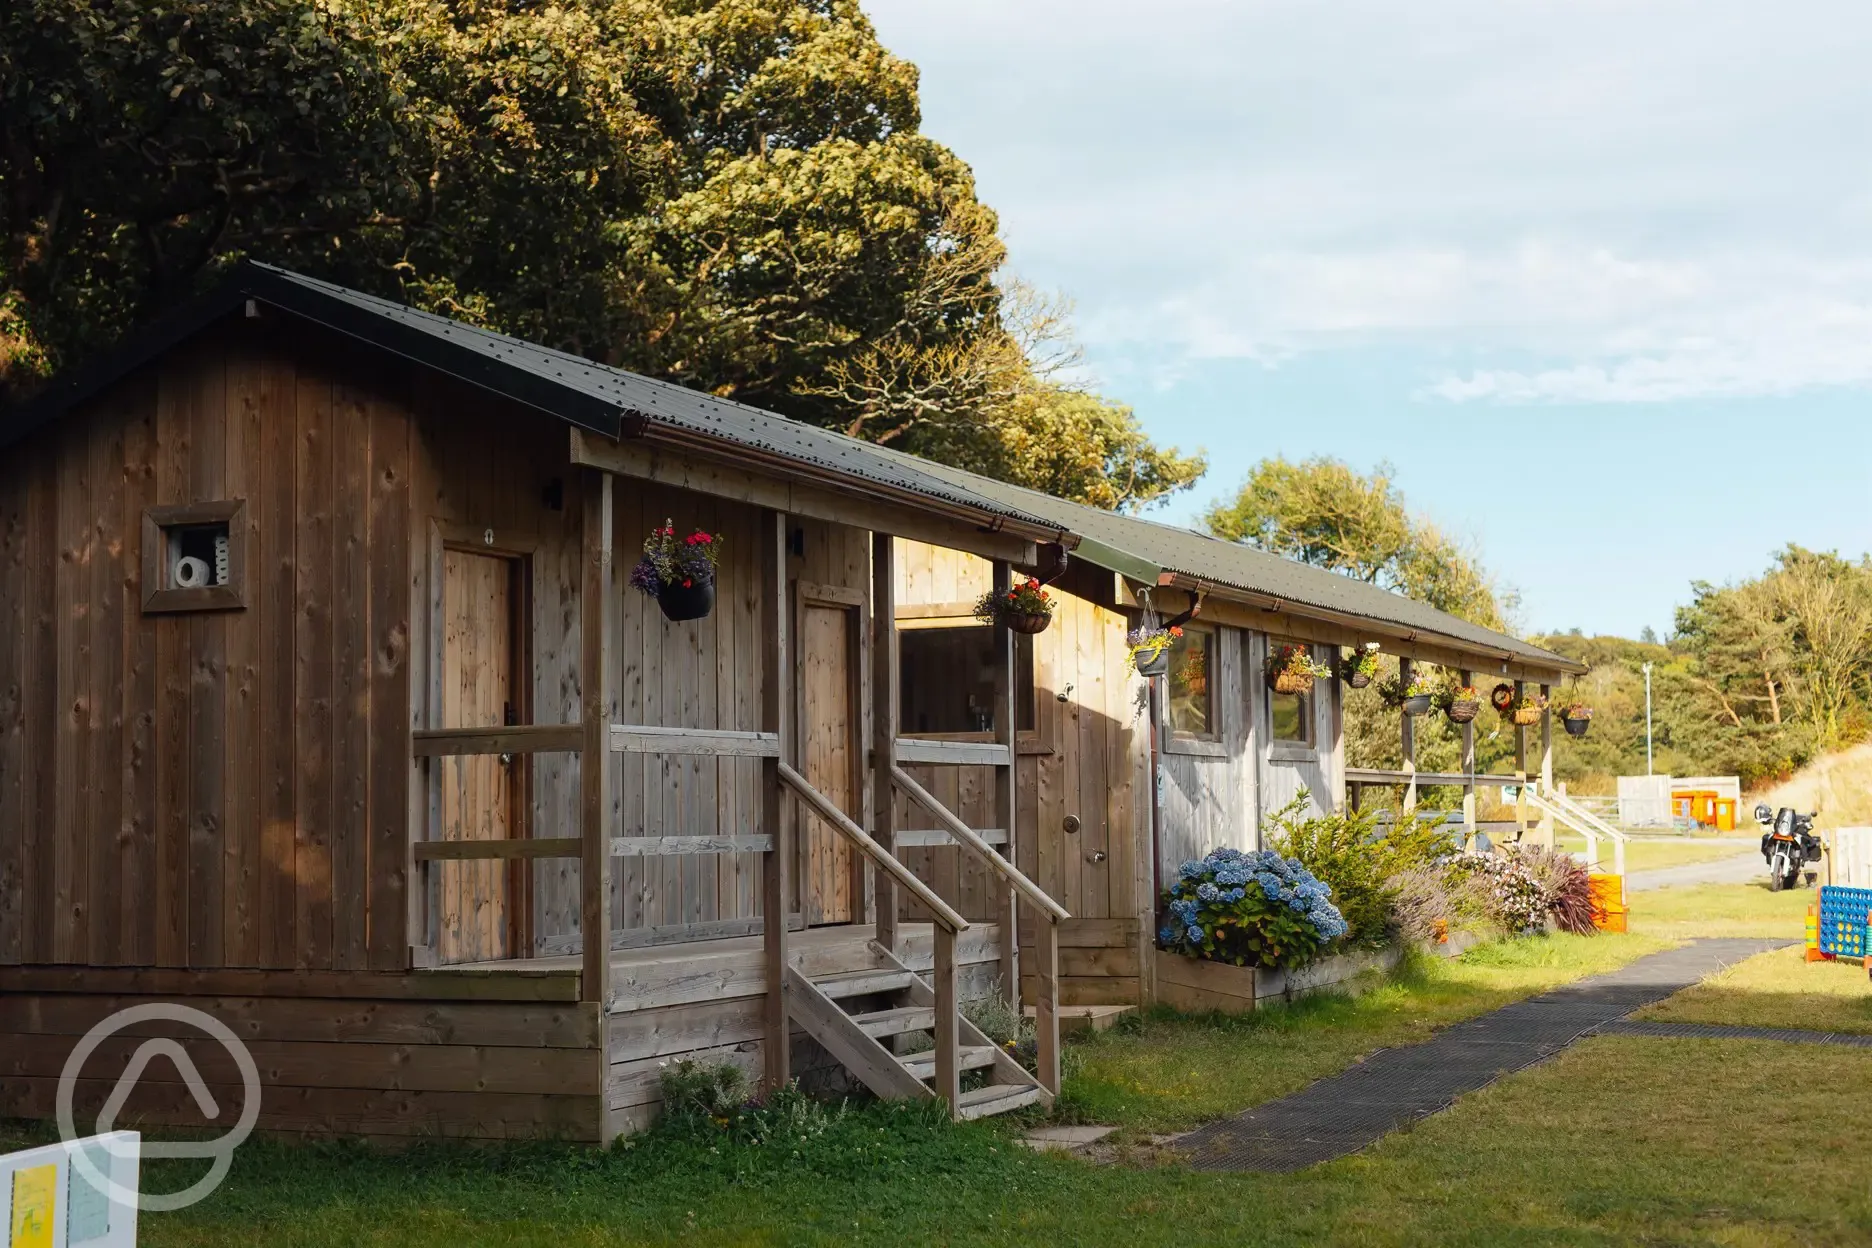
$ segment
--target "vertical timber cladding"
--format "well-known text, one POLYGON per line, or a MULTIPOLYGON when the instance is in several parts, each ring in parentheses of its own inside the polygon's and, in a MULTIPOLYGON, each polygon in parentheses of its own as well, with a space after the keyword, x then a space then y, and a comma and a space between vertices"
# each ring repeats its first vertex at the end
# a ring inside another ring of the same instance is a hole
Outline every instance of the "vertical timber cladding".
POLYGON ((408 785, 410 422, 394 379, 299 332, 288 341, 275 321, 233 321, 203 334, 7 450, 0 465, 0 964, 402 970, 407 960, 404 863, 408 785), (143 610, 144 513, 149 507, 236 500, 247 554, 239 609, 153 613, 143 610))
MULTIPOLYGON (((1077 565, 1051 590, 1056 610, 1051 626, 1033 639, 1033 728, 1019 733, 1017 865, 1075 916, 1060 927, 1061 995, 1068 1004, 1128 1003, 1139 1000, 1140 942, 1151 927, 1149 721, 1143 698, 1145 683, 1135 674, 1124 639, 1129 623, 1097 590, 1111 578, 1088 565, 1077 565)), ((928 624, 967 627, 969 606, 991 583, 991 566, 978 556, 900 539, 896 544, 898 615, 906 636, 928 624), (930 608, 952 608, 941 616, 931 617, 930 608)), ((900 856, 947 898, 962 897, 965 916, 993 922, 996 892, 984 869, 966 860, 958 848, 906 849, 900 856)), ((993 826, 993 784, 991 767, 908 767, 914 777, 972 826, 993 826)), ((932 820, 899 798, 899 829, 928 828, 932 820)), ((1031 944, 1032 925, 1023 921, 1023 937, 1031 944)))

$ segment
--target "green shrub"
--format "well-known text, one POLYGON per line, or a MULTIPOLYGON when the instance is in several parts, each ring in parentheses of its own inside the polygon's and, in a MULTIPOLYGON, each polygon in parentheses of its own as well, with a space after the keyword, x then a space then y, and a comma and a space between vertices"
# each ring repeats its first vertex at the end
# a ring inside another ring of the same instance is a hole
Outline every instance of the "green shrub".
POLYGON ((709 1065, 683 1058, 664 1067, 659 1078, 664 1099, 664 1128, 679 1132, 729 1135, 741 1142, 754 1144, 805 1139, 825 1132, 844 1115, 844 1104, 828 1105, 809 1096, 792 1083, 763 1098, 751 1097, 748 1078, 740 1068, 726 1064, 709 1065))
POLYGON ((1339 812, 1309 816, 1310 799, 1304 794, 1267 818, 1263 840, 1279 853, 1296 859, 1332 889, 1332 899, 1348 924, 1347 945, 1378 946, 1400 936, 1422 940, 1415 930, 1429 918, 1443 918, 1454 925, 1458 915, 1424 916, 1421 912, 1430 878, 1439 874, 1438 865, 1456 852, 1458 845, 1446 825, 1407 819, 1381 831, 1374 812, 1339 812), (1399 908, 1406 883, 1411 884, 1413 905, 1408 915, 1399 908))

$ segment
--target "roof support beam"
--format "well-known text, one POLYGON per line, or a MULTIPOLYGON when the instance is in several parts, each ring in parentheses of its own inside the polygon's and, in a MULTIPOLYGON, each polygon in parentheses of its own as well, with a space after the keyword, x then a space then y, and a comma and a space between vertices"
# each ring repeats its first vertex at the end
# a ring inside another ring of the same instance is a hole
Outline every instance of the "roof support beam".
POLYGON ((668 449, 637 440, 610 441, 573 428, 570 432, 572 462, 619 475, 713 495, 790 514, 839 523, 1019 564, 1032 565, 1037 561, 1038 539, 1006 531, 989 532, 980 527, 983 517, 971 515, 962 506, 947 507, 937 499, 882 499, 867 493, 865 483, 851 479, 833 489, 757 470, 689 448, 668 449))
POLYGON ((1353 647, 1375 640, 1386 653, 1459 670, 1468 669, 1483 678, 1524 680, 1533 683, 1556 683, 1574 667, 1561 669, 1399 625, 1286 603, 1226 586, 1171 576, 1175 586, 1191 594, 1204 593, 1203 620, 1213 623, 1225 624, 1315 643, 1353 647))

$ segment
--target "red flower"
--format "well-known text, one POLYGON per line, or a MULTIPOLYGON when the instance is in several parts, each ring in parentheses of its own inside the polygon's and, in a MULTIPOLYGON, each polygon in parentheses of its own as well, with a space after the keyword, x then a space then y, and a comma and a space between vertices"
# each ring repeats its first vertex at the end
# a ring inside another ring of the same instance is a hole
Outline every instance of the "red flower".
POLYGON ((1183 630, 1180 626, 1172 626, 1167 631, 1174 637, 1180 637, 1184 635, 1183 630))
POLYGON ((684 588, 688 588, 692 587, 692 581, 686 578, 682 583, 684 588))

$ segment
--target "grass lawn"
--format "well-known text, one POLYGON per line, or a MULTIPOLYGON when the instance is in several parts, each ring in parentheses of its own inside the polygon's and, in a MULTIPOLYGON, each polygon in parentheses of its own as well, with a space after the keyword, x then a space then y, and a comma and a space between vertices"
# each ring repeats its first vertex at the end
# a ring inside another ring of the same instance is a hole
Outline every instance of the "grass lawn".
POLYGON ((1863 1243, 1872 1235, 1872 1152, 1864 1148, 1862 1117, 1838 1092, 1872 1083, 1872 1053, 1839 1049, 1803 1050, 1804 1078, 1787 1080, 1783 1045, 1609 1037, 1586 1042, 1545 1065, 1465 1098, 1455 1107, 1358 1155, 1289 1175, 1198 1174, 1175 1166, 1098 1166, 1068 1157, 1028 1155, 998 1126, 939 1127, 904 1111, 856 1111, 813 1136, 753 1147, 718 1136, 655 1135, 609 1154, 549 1146, 484 1151, 435 1147, 400 1155, 255 1143, 241 1151, 228 1184, 201 1207, 143 1219, 145 1248, 337 1248, 675 1244, 890 1245, 1384 1244, 1863 1243))
MULTIPOLYGON (((1872 1161, 1859 1105, 1839 1090, 1872 1085, 1872 1050, 1802 1048, 1800 1079, 1788 1080, 1785 1044, 1611 1036, 1586 1041, 1354 1156, 1289 1175, 1197 1174, 1147 1149, 1123 1150, 1118 1166, 1026 1151, 1007 1122, 949 1126, 920 1109, 882 1106, 828 1112, 804 1128, 757 1145, 718 1130, 664 1128, 606 1152, 549 1144, 480 1148, 430 1144, 396 1155, 350 1146, 252 1142, 238 1153, 229 1183, 200 1207, 143 1219, 145 1248, 315 1248, 363 1246, 726 1244, 796 1245, 1051 1244, 1073 1245, 1370 1244, 1864 1243, 1872 1239, 1872 1161)), ((1554 937, 1482 946, 1455 962, 1427 958, 1363 998, 1323 997, 1241 1019, 1150 1016, 1073 1046, 1063 1116, 1121 1124, 1129 1138, 1193 1125, 1291 1091, 1382 1046, 1409 1043, 1442 1026, 1698 935, 1799 935, 1807 895, 1732 884, 1642 894, 1628 936, 1554 937)), ((1652 1012, 1683 1019, 1714 1002, 1823 999, 1842 1018, 1854 1004, 1803 964, 1756 959, 1652 1012), (1798 993, 1771 994, 1783 971, 1807 974, 1798 993)), ((151 1190, 175 1190, 198 1175, 201 1162, 153 1162, 151 1190)), ((11 1133, 0 1123, 0 1150, 45 1136, 43 1126, 11 1133)))
POLYGON ((1776 893, 1768 891, 1765 872, 1761 882, 1664 888, 1631 895, 1629 925, 1633 933, 1677 939, 1701 936, 1747 937, 1780 937, 1792 940, 1803 940, 1806 908, 1815 896, 1810 888, 1776 893))
POLYGON ((1805 962, 1804 949, 1798 946, 1755 956, 1642 1012, 1636 1017, 1666 1021, 1797 1028, 1865 1034, 1872 1033, 1872 982, 1860 961, 1805 962))
POLYGON ((1072 1119, 1154 1132, 1179 1131, 1288 1093, 1345 1068, 1372 1050, 1418 1042, 1437 1029, 1587 975, 1607 970, 1668 946, 1668 939, 1647 935, 1584 937, 1557 935, 1481 946, 1454 960, 1421 958, 1383 986, 1359 997, 1321 996, 1239 1017, 1191 1017, 1160 1010, 1074 1045, 1059 1113, 1072 1119))
MULTIPOLYGON (((1733 857, 1758 848, 1759 837, 1748 838, 1707 836, 1703 837, 1659 838, 1631 840, 1626 845, 1626 868, 1628 873, 1708 862, 1733 857)), ((1571 852, 1582 853, 1586 850, 1584 836, 1556 833, 1556 847, 1571 852)), ((1613 848, 1602 841, 1600 848, 1606 870, 1611 870, 1613 848)))

